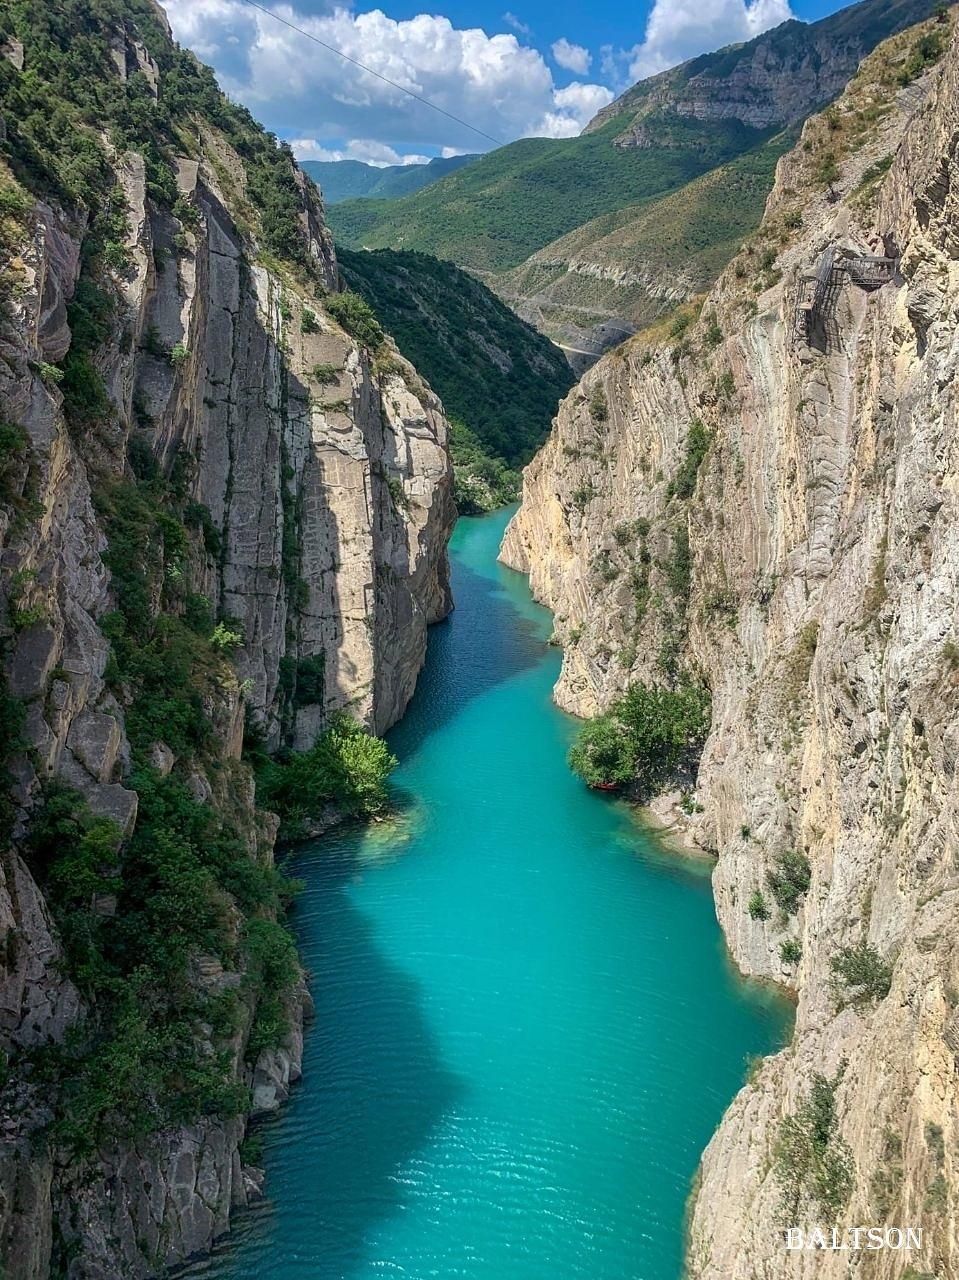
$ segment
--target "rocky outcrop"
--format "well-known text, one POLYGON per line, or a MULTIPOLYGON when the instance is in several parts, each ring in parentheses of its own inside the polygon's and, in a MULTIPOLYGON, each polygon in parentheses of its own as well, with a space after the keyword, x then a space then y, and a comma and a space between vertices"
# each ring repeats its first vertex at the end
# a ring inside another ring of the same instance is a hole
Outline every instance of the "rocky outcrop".
POLYGON ((953 1225, 959 1212, 957 883, 959 700, 956 317, 959 298, 954 190, 959 179, 959 48, 954 42, 942 67, 901 88, 902 44, 877 49, 833 111, 807 123, 799 146, 781 161, 762 230, 721 278, 692 328, 653 340, 638 338, 604 358, 564 404, 549 443, 526 472, 523 506, 508 530, 502 558, 529 575, 535 595, 554 610, 564 659, 556 700, 581 716, 602 711, 631 680, 659 681, 686 672, 711 686, 714 719, 697 774, 690 838, 717 855, 713 879, 718 916, 738 967, 794 991, 798 1007, 792 1044, 763 1063, 735 1100, 704 1156, 690 1227, 688 1271, 701 1280, 848 1276, 861 1255, 828 1251, 787 1252, 781 1227, 888 1224, 923 1228, 923 1248, 869 1254, 870 1275, 947 1277, 959 1269, 953 1225), (892 282, 868 291, 845 277, 811 328, 795 313, 809 273, 829 247, 896 257, 892 282), (822 1128, 782 1153, 785 1117, 806 1117, 816 1076, 822 1128))
MULTIPOLYGON (((0 1045, 5 1057, 61 1044, 89 1010, 65 970, 63 948, 23 840, 44 782, 65 782, 129 836, 138 822, 124 694, 108 669, 112 647, 103 628, 118 599, 109 569, 102 495, 137 469, 179 485, 190 532, 174 570, 235 636, 233 662, 219 665, 203 705, 213 736, 201 760, 183 760, 162 740, 151 747, 148 761, 161 777, 176 771, 196 798, 229 817, 246 858, 270 865, 276 821, 257 811, 251 772, 240 760, 245 718, 260 725, 267 746, 309 746, 332 711, 345 710, 379 733, 403 715, 424 658, 427 627, 451 608, 445 547, 454 517, 446 422, 439 401, 386 339, 375 354, 342 327, 325 304, 340 282, 317 190, 295 170, 302 270, 261 254, 243 159, 221 130, 200 120, 195 151, 178 162, 176 205, 153 200, 144 156, 135 150, 107 153, 125 204, 126 242, 113 248, 106 333, 92 357, 110 403, 94 431, 78 432, 65 417, 61 362, 78 339, 69 304, 78 295, 86 219, 53 201, 32 203, 3 226, 6 315, 0 328, 0 416, 5 433, 0 468, 0 590, 7 694, 23 712, 22 749, 8 762, 15 805, 12 846, 0 858, 0 1045)), ((43 1280, 53 1272, 79 1278, 147 1277, 204 1251, 228 1228, 230 1212, 258 1193, 260 1177, 238 1154, 247 1118, 208 1118, 133 1141, 113 1141, 81 1161, 47 1140, 51 1096, 14 1070, 0 1088, 0 1261, 8 1280, 43 1280)), ((300 1074, 305 988, 289 997, 290 1031, 284 1044, 247 1061, 247 1040, 254 1011, 239 972, 199 955, 196 990, 240 993, 242 1015, 228 1046, 233 1078, 250 1089, 254 1114, 275 1110, 300 1074)), ((111 56, 121 78, 138 74, 156 91, 158 62, 128 30, 118 33, 111 56)), ((118 905, 107 897, 95 908, 109 918, 118 905)))
POLYGON ((600 129, 619 116, 624 126, 615 143, 622 147, 647 147, 656 144, 656 115, 662 111, 700 120, 735 120, 762 130, 798 122, 842 92, 863 57, 881 40, 929 16, 937 7, 922 0, 891 5, 882 0, 867 0, 809 25, 792 19, 744 43, 704 55, 637 84, 598 113, 586 128, 588 132, 600 129))

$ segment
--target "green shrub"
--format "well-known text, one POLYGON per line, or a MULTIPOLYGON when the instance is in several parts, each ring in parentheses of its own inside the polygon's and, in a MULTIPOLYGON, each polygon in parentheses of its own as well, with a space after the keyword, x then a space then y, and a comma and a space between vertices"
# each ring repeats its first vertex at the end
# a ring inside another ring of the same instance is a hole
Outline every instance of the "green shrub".
POLYGON ((222 548, 222 536, 214 520, 209 508, 205 504, 195 501, 191 501, 184 507, 183 521, 188 528, 201 530, 205 551, 214 558, 219 558, 222 548))
POLYGON ((689 430, 686 434, 686 453, 675 476, 671 480, 666 491, 669 498, 674 494, 678 498, 692 498, 697 484, 697 477, 712 438, 696 416, 689 424, 689 430))
POLYGON ((773 866, 767 873, 767 883, 780 909, 788 915, 796 912, 800 899, 809 887, 811 879, 811 870, 809 862, 805 855, 796 850, 789 850, 778 855, 773 866))
POLYGON ((374 352, 382 346, 385 340, 384 332, 369 304, 358 294, 348 290, 341 293, 332 295, 326 299, 326 308, 344 329, 360 343, 374 352))
POLYGON ((0 844, 7 840, 12 828, 15 812, 11 790, 13 781, 8 768, 23 747, 22 730, 25 715, 25 710, 22 703, 10 694, 3 665, 5 654, 4 645, 0 641, 0 844))
POLYGON ((22 468, 24 460, 28 457, 30 448, 30 439, 24 427, 0 419, 0 501, 11 503, 17 496, 15 478, 22 468))
POLYGON ((724 338, 724 331, 717 321, 715 317, 712 317, 705 330, 704 337, 706 343, 709 348, 716 348, 721 344, 724 338))
POLYGON ((751 918, 755 920, 765 921, 769 919, 771 914, 762 891, 758 888, 753 891, 746 907, 751 918))
POLYGON ((844 1063, 831 1080, 818 1073, 814 1075, 809 1093, 793 1115, 786 1117, 780 1124, 774 1150, 774 1167, 782 1196, 781 1208, 785 1225, 796 1223, 805 1199, 812 1199, 827 1220, 835 1221, 848 1200, 854 1184, 855 1168, 850 1148, 838 1131, 835 1096, 844 1071, 844 1063))
POLYGON ((600 385, 596 385, 591 392, 588 403, 589 413, 594 422, 605 423, 608 419, 609 413, 607 397, 604 388, 600 385))
POLYGON ((318 332, 320 328, 316 314, 308 308, 304 308, 301 315, 301 322, 300 326, 302 334, 312 334, 318 332))
POLYGON ((220 621, 216 625, 209 637, 210 644, 216 649, 222 652, 230 652, 242 645, 244 640, 242 629, 220 621))
POLYGON ((814 171, 816 179, 822 186, 831 186, 839 180, 841 173, 837 159, 833 152, 827 151, 820 156, 814 171))
POLYGON ((289 996, 301 975, 294 939, 283 925, 269 919, 255 918, 247 922, 244 940, 247 985, 260 993, 246 1048, 247 1061, 254 1063, 262 1050, 279 1048, 290 1031, 289 996))
POLYGON ((589 785, 635 783, 640 794, 648 796, 672 776, 681 762, 701 746, 709 726, 709 697, 705 689, 689 684, 675 690, 647 686, 639 681, 616 701, 606 715, 590 721, 581 730, 569 754, 570 767, 589 785))
POLYGON ((685 610, 691 587, 692 560, 688 531, 684 524, 673 531, 672 542, 672 554, 664 566, 666 582, 671 593, 680 605, 681 609, 685 610))
POLYGON ((801 944, 796 939, 787 939, 780 944, 779 951, 780 958, 783 963, 789 965, 794 965, 798 964, 801 958, 802 952, 801 944))
POLYGON ((834 976, 833 989, 838 1003, 862 1005, 881 1000, 889 993, 892 979, 892 965, 884 960, 876 948, 867 943, 862 943, 856 946, 843 948, 830 962, 834 976))
POLYGON ((188 349, 182 341, 178 341, 171 349, 169 353, 169 359, 172 366, 176 369, 187 361, 189 354, 188 349))
POLYGON ((943 31, 929 30, 918 37, 910 49, 909 54, 897 77, 899 84, 905 86, 920 75, 930 66, 939 60, 945 49, 945 37, 943 31))
POLYGON ((310 376, 317 382, 323 385, 330 385, 338 383, 341 370, 331 363, 322 363, 313 366, 310 376))
POLYGON ((311 821, 321 817, 326 809, 332 806, 353 817, 370 817, 384 810, 388 802, 387 779, 397 761, 383 741, 369 734, 346 714, 335 715, 310 751, 286 753, 264 766, 258 775, 258 803, 280 815, 282 837, 288 840, 302 838, 311 821))
POLYGON ((200 212, 198 206, 186 197, 180 194, 173 204, 172 212, 184 227, 194 231, 200 226, 200 212))
POLYGON ((325 699, 325 655, 321 653, 316 655, 297 659, 287 656, 280 660, 280 691, 283 697, 298 708, 309 705, 322 705, 325 699))

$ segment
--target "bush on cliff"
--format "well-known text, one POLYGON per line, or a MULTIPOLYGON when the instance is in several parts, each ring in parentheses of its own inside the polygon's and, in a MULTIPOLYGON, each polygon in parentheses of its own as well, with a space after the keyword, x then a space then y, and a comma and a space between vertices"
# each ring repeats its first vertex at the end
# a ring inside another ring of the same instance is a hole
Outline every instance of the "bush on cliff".
POLYGON ((383 811, 387 803, 387 778, 397 762, 384 741, 369 734, 346 714, 335 715, 309 751, 283 753, 262 766, 258 775, 258 803, 281 816, 281 838, 288 840, 303 838, 313 820, 319 819, 327 808, 334 807, 352 817, 371 817, 383 811))
POLYGON ((582 729, 569 754, 569 762, 574 771, 590 785, 635 783, 640 794, 648 797, 668 782, 685 758, 701 746, 709 727, 710 701, 708 691, 690 682, 672 690, 636 682, 613 704, 608 713, 589 722, 582 729))

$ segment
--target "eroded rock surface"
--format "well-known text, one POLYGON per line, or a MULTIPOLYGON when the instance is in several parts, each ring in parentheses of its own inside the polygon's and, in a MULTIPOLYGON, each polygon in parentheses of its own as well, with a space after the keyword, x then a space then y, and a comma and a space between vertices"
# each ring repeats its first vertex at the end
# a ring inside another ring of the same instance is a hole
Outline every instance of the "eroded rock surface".
POLYGON ((871 59, 831 116, 807 123, 799 147, 781 160, 761 233, 720 279, 693 328, 664 345, 635 340, 604 358, 564 403, 549 442, 525 474, 523 505, 505 536, 502 559, 529 575, 535 596, 553 610, 565 656, 556 701, 581 716, 602 711, 632 679, 662 680, 670 669, 705 679, 713 694, 713 720, 696 781, 692 839, 717 856, 713 881, 719 918, 739 969, 794 990, 798 1004, 793 1042, 763 1065, 736 1098, 704 1156, 691 1225, 688 1272, 699 1280, 832 1279, 859 1273, 849 1252, 786 1252, 779 1139, 782 1120, 802 1107, 817 1073, 837 1083, 829 1140, 851 1182, 838 1208, 825 1209, 806 1181, 796 1217, 800 1225, 898 1224, 924 1228, 922 1251, 871 1253, 869 1275, 949 1277, 959 1272, 955 1223, 959 1214, 959 1086, 957 1082, 959 786, 959 521, 957 187, 959 183, 959 50, 954 43, 941 67, 902 88, 871 59), (807 273, 828 247, 897 258, 892 282, 870 291, 843 283, 834 314, 804 337, 794 313, 807 273), (833 963, 852 947, 889 969, 870 997, 838 980, 833 963), (809 887, 781 911, 769 881, 792 851, 808 861, 809 887), (823 178, 826 151, 840 161, 832 188, 823 178), (765 913, 748 907, 757 890, 769 901, 765 913), (703 462, 689 469, 698 443, 705 443, 703 462))
MULTIPOLYGON (((316 189, 298 172, 300 234, 311 271, 299 274, 262 260, 248 225, 244 165, 223 134, 201 122, 195 152, 178 163, 180 198, 195 212, 183 220, 148 199, 145 160, 135 152, 110 154, 128 209, 125 263, 111 274, 117 304, 96 359, 112 404, 105 424, 81 439, 67 427, 56 368, 73 341, 68 310, 79 276, 85 220, 42 201, 29 214, 0 347, 0 416, 28 433, 22 461, 10 463, 0 509, 0 588, 7 618, 5 664, 9 693, 23 705, 25 748, 12 764, 17 820, 0 868, 0 1040, 4 1053, 60 1044, 87 1010, 64 969, 56 928, 21 845, 42 782, 55 779, 81 791, 94 813, 112 818, 129 835, 138 819, 124 709, 109 679, 110 644, 100 624, 116 605, 95 491, 113 479, 129 478, 133 454, 181 480, 199 526, 188 548, 190 578, 218 616, 235 620, 241 638, 234 671, 206 708, 214 730, 213 764, 191 765, 187 783, 194 797, 229 813, 252 858, 271 861, 276 823, 256 810, 251 773, 240 761, 245 716, 261 724, 267 745, 309 746, 331 713, 343 709, 379 733, 403 715, 424 658, 427 627, 450 609, 446 549, 453 518, 446 424, 441 404, 387 340, 375 357, 324 310, 324 299, 340 286, 334 252, 316 189), (313 678, 308 692, 296 682, 305 662, 313 678)), ((47 1098, 13 1078, 0 1095, 0 1255, 7 1280, 45 1280, 51 1271, 92 1280, 150 1276, 206 1250, 263 1182, 239 1157, 247 1118, 208 1119, 76 1160, 46 1140, 47 1098)), ((277 1108, 301 1072, 303 989, 290 1000, 291 1030, 286 1043, 247 1063, 246 1045, 254 1010, 247 1003, 230 1049, 235 1079, 251 1089, 254 1114, 277 1108)), ((158 67, 137 39, 120 32, 113 55, 118 75, 144 74, 155 90, 158 67)), ((243 981, 210 957, 197 962, 197 987, 216 992, 243 981)), ((182 765, 170 746, 158 740, 148 758, 161 777, 182 765)), ((117 905, 107 897, 96 908, 109 916, 117 905)))

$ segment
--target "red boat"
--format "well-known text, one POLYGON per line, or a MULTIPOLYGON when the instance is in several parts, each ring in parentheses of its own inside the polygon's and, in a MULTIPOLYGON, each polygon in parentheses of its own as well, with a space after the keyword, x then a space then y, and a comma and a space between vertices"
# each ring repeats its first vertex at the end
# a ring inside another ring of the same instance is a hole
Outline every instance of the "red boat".
POLYGON ((614 792, 618 790, 620 786, 620 784, 616 782, 597 782, 590 784, 591 789, 600 790, 606 792, 614 792))

